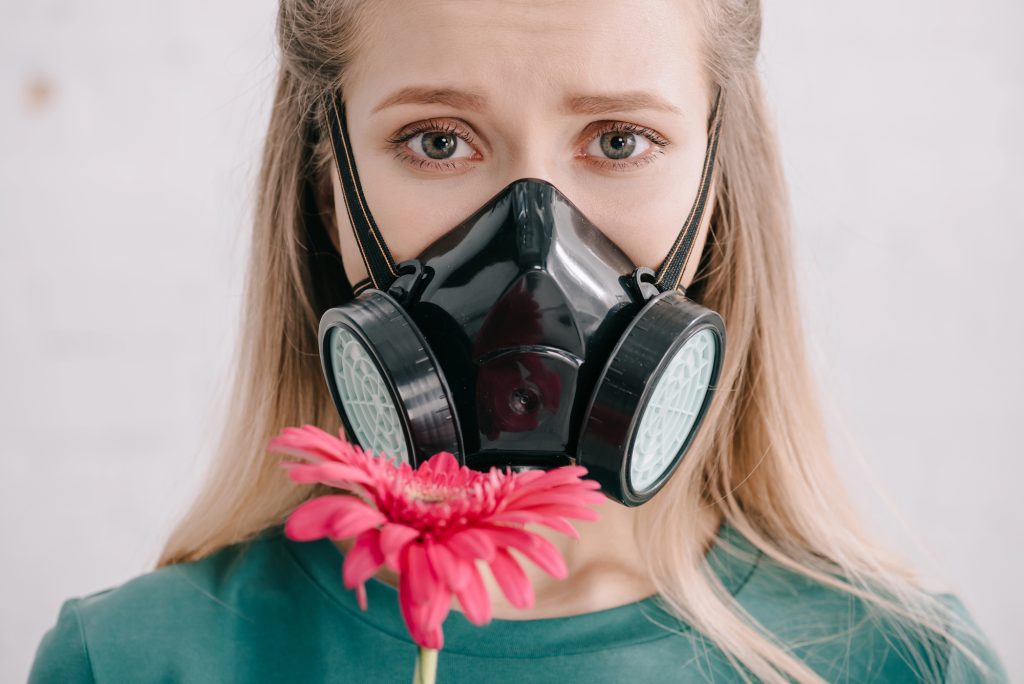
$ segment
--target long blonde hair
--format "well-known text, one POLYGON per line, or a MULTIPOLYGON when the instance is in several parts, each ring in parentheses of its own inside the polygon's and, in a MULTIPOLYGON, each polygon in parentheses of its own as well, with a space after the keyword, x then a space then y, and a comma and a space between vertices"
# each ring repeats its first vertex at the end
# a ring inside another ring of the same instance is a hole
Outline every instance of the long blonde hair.
MULTIPOLYGON (((708 239, 690 293, 725 318, 730 344, 715 398, 698 439, 666 489, 640 509, 636 533, 652 579, 668 607, 715 643, 731 661, 766 682, 824 680, 746 613, 718 581, 692 544, 697 510, 711 506, 776 564, 858 598, 882 613, 901 618, 903 636, 939 649, 944 639, 963 649, 948 627, 955 616, 921 586, 911 570, 876 544, 860 525, 831 460, 804 346, 791 261, 787 193, 756 62, 762 29, 759 0, 699 0, 707 68, 712 84, 722 86, 725 106, 715 179, 716 195, 708 239)), ((316 343, 320 314, 351 296, 337 252, 330 247, 316 199, 328 190, 329 137, 322 128, 321 93, 345 86, 365 32, 359 22, 372 20, 368 3, 354 0, 281 0, 277 26, 281 63, 258 183, 255 221, 228 413, 211 473, 190 509, 170 535, 156 567, 198 559, 283 521, 297 504, 325 490, 295 487, 265 450, 268 440, 286 426, 310 423, 337 433, 341 425, 323 380, 316 343)), ((916 663, 924 677, 936 675, 935 655, 916 663)))

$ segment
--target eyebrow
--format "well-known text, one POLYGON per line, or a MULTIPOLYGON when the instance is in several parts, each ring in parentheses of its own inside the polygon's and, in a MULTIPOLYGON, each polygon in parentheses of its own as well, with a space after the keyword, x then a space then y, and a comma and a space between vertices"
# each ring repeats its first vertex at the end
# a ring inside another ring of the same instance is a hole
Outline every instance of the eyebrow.
POLYGON ((620 111, 626 111, 644 109, 656 110, 681 115, 682 111, 666 100, 652 93, 644 91, 630 91, 611 95, 572 95, 566 98, 565 105, 566 112, 579 114, 596 115, 620 111))
MULTIPOLYGON (((597 115, 620 111, 644 109, 657 110, 682 115, 682 111, 661 97, 647 91, 630 91, 609 95, 595 95, 574 94, 567 96, 563 103, 563 109, 568 113, 588 115, 597 115)), ((390 95, 373 108, 372 114, 389 107, 405 104, 443 104, 456 108, 479 112, 487 107, 487 96, 477 90, 463 90, 451 87, 431 87, 409 86, 401 89, 390 95)))
POLYGON ((455 108, 466 109, 478 112, 484 109, 487 103, 487 97, 478 91, 469 91, 446 87, 423 87, 411 86, 400 89, 386 98, 371 110, 372 114, 389 107, 405 104, 444 104, 455 108))

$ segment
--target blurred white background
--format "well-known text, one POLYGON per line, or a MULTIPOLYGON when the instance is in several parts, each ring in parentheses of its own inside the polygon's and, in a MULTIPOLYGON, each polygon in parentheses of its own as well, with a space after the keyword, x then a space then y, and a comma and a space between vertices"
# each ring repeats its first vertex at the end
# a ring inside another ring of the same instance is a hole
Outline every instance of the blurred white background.
MULTIPOLYGON (((23 681, 39 640, 66 598, 114 586, 150 568, 170 527, 189 501, 207 464, 237 319, 258 148, 267 118, 277 52, 272 41, 275 2, 154 2, 50 0, 2 1, 0 7, 0 427, 3 476, 0 480, 0 682, 23 681)), ((879 534, 911 555, 925 573, 957 591, 995 643, 1012 676, 1024 676, 1024 598, 1019 590, 1024 520, 1019 501, 1024 454, 1017 431, 1024 418, 1024 314, 1020 260, 1024 250, 1024 51, 1019 42, 1024 6, 1011 0, 987 0, 967 6, 923 1, 837 3, 789 0, 767 3, 763 53, 768 89, 777 120, 795 207, 799 269, 810 342, 831 413, 838 454, 855 495, 879 534)))

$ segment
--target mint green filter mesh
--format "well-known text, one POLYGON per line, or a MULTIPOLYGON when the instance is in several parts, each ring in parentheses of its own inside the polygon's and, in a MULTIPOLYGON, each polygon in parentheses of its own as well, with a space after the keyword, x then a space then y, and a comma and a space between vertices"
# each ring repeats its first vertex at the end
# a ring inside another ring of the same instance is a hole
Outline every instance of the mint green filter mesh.
POLYGON ((708 391, 715 358, 717 339, 711 329, 703 329, 692 336, 675 352, 662 375, 655 379, 656 384, 644 411, 631 452, 630 479, 634 490, 641 491, 652 485, 673 462, 693 427, 708 391))
POLYGON ((330 349, 336 387, 355 438, 364 449, 372 451, 374 455, 391 457, 396 464, 409 461, 406 442, 397 411, 383 377, 361 341, 345 328, 335 327, 331 332, 330 349))

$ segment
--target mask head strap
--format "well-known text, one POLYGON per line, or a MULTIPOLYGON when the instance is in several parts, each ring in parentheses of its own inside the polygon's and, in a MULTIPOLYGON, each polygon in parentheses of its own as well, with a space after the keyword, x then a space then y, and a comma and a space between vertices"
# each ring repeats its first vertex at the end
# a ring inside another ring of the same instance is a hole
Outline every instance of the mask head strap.
POLYGON ((713 170, 722 118, 723 105, 722 100, 722 88, 719 87, 715 100, 701 179, 697 196, 682 229, 669 253, 658 270, 654 283, 663 291, 679 288, 680 282, 687 265, 705 207, 713 175, 713 170))
MULTIPOLYGON (((347 212, 352 225, 358 246, 372 286, 385 291, 398 275, 394 260, 369 210, 359 181, 354 158, 351 148, 341 100, 337 93, 334 97, 324 94, 324 109, 333 144, 332 148, 342 187, 347 212)), ((364 289, 357 284, 353 289, 357 292, 364 289)))
MULTIPOLYGON (((338 93, 332 96, 324 94, 324 110, 333 144, 332 148, 342 187, 346 208, 369 279, 369 283, 356 283, 353 289, 357 293, 369 285, 385 291, 398 276, 395 262, 370 212, 361 188, 349 139, 343 103, 338 93)), ((654 283, 662 291, 678 288, 690 256, 694 240, 702 217, 710 187, 722 117, 722 90, 719 86, 715 101, 699 190, 688 217, 671 250, 656 273, 654 283)))

